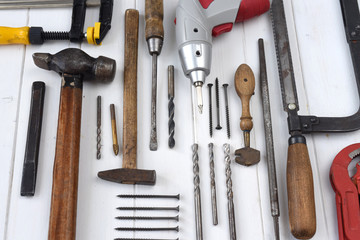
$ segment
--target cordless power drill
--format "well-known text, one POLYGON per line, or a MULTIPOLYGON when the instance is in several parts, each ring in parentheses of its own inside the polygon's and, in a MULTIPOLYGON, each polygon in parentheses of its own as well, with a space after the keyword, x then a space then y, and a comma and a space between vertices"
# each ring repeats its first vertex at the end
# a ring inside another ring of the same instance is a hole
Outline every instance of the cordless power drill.
POLYGON ((272 0, 180 0, 176 10, 176 35, 179 54, 184 73, 186 77, 190 78, 197 91, 197 103, 201 114, 203 106, 202 95, 202 86, 210 72, 212 53, 212 36, 216 37, 223 33, 231 31, 234 22, 241 22, 245 20, 264 13, 269 10, 272 0))

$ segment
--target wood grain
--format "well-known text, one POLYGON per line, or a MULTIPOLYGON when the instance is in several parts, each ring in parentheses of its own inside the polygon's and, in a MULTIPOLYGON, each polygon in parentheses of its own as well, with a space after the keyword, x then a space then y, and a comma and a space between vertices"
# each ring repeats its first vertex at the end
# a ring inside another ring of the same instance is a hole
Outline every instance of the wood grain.
POLYGON ((145 23, 146 21, 145 32, 146 40, 152 37, 155 37, 163 39, 164 37, 163 16, 163 0, 146 0, 145 3, 145 23))
POLYGON ((138 41, 139 13, 138 10, 130 9, 125 12, 125 41, 124 72, 124 85, 123 120, 123 168, 137 169, 136 161, 137 141, 137 75, 138 41))
POLYGON ((240 126, 241 130, 245 131, 249 131, 253 128, 253 124, 252 119, 250 112, 250 99, 253 94, 254 96, 255 82, 255 78, 253 72, 249 66, 245 64, 241 64, 238 68, 236 72, 234 82, 236 91, 238 95, 241 99, 242 105, 242 112, 240 126))
POLYGON ((77 194, 78 184, 79 155, 80 141, 81 114, 82 108, 82 88, 63 87, 61 91, 59 115, 57 136, 54 167, 53 172, 53 180, 51 204, 48 240, 74 240, 76 235, 77 194))
POLYGON ((288 204, 290 227, 293 236, 299 239, 310 239, 316 233, 316 217, 314 195, 313 175, 309 156, 306 144, 302 143, 296 143, 289 146, 288 150, 287 169, 287 180, 288 204))

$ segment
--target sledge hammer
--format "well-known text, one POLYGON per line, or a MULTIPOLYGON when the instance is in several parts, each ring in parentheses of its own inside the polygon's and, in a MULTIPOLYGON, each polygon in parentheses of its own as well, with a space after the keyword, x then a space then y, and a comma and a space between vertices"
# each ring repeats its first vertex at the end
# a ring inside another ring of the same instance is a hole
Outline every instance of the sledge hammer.
POLYGON ((60 74, 61 78, 61 87, 59 113, 53 176, 50 218, 48 240, 75 240, 76 230, 77 196, 79 163, 80 141, 81 118, 82 102, 82 89, 83 81, 101 82, 103 83, 113 81, 115 74, 116 64, 115 60, 100 56, 96 59, 91 57, 81 50, 73 48, 68 48, 53 55, 48 53, 34 53, 33 58, 35 64, 42 69, 51 70, 60 74))
POLYGON ((137 143, 137 66, 138 44, 139 11, 132 9, 128 9, 125 14, 125 48, 124 65, 124 85, 123 120, 123 168, 98 172, 98 177, 108 181, 127 184, 133 184, 154 185, 156 180, 156 174, 155 170, 143 170, 137 169, 136 159, 137 143))

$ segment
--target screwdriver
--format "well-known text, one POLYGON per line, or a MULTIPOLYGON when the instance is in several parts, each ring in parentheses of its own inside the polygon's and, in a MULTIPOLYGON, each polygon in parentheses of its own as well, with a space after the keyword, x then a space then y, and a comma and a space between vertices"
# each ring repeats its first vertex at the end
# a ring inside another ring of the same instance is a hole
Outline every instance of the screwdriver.
POLYGON ((160 55, 163 43, 164 34, 163 19, 163 0, 145 0, 145 34, 149 52, 152 57, 152 86, 151 109, 151 123, 150 146, 150 150, 156 151, 158 146, 157 140, 156 123, 156 109, 157 87, 157 59, 158 55, 160 55))

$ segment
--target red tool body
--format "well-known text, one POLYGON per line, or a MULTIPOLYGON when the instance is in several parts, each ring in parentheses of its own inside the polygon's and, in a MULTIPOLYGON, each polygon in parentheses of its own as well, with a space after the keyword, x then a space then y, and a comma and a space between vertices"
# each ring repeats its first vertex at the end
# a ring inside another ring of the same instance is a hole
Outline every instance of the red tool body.
POLYGON ((345 148, 336 155, 330 170, 330 180, 333 188, 336 194, 336 202, 339 236, 339 240, 360 240, 360 167, 360 160, 356 165, 357 172, 353 177, 349 178, 348 168, 349 164, 355 157, 360 156, 360 143, 356 143, 345 148))

